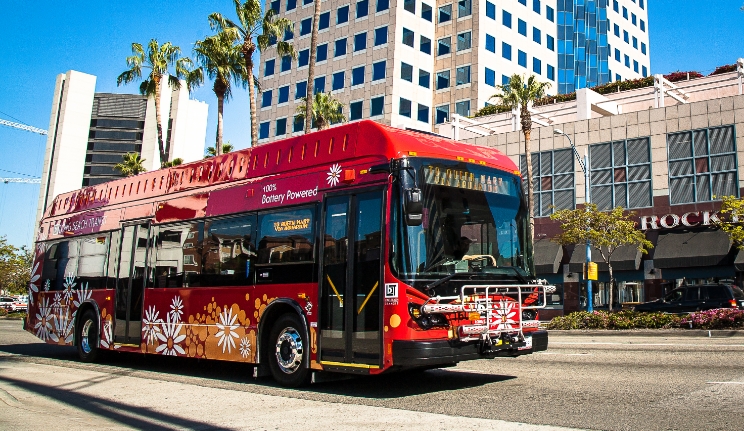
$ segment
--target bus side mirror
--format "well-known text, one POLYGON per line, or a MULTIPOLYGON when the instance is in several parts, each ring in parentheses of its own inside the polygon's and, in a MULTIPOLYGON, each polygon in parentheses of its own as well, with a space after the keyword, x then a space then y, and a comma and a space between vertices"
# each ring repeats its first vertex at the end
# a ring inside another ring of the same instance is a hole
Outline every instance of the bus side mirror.
POLYGON ((390 174, 391 172, 390 164, 388 163, 385 163, 376 165, 371 166, 368 170, 368 173, 373 174, 378 174, 385 173, 390 174))
POLYGON ((409 188, 404 191, 404 203, 405 221, 408 226, 421 226, 423 219, 423 206, 421 189, 415 188, 409 188))

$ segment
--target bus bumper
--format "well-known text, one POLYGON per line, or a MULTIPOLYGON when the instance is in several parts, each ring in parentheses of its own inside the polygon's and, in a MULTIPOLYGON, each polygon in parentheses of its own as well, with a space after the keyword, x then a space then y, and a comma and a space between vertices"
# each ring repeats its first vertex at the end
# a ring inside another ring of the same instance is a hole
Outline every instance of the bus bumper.
POLYGON ((548 331, 540 330, 524 334, 526 338, 531 336, 531 347, 519 346, 507 346, 492 348, 487 352, 483 352, 479 342, 460 343, 455 341, 443 340, 410 341, 394 340, 392 346, 393 365, 399 367, 422 367, 452 364, 462 361, 485 358, 504 357, 514 357, 546 350, 548 345, 548 331))

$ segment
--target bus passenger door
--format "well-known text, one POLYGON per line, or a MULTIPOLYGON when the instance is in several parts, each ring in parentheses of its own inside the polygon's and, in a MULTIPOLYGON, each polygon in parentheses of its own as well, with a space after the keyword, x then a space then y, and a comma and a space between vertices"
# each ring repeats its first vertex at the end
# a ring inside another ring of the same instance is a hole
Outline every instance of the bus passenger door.
POLYGON ((324 230, 321 237, 322 251, 322 263, 320 305, 320 360, 328 365, 381 366, 381 280, 382 212, 383 194, 382 189, 330 197, 324 203, 324 230))
POLYGON ((118 343, 139 345, 141 338, 141 325, 147 254, 149 239, 149 223, 135 224, 122 227, 121 244, 121 251, 119 255, 118 272, 116 287, 115 324, 114 341, 118 343))

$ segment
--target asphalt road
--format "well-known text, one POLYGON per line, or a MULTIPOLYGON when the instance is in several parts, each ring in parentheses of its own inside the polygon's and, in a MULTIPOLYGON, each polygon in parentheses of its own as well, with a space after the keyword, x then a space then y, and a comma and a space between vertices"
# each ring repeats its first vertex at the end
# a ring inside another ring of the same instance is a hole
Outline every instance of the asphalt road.
POLYGON ((651 336, 610 335, 612 336, 551 334, 549 350, 523 358, 469 361, 455 368, 322 383, 298 390, 279 388, 269 379, 252 380, 250 367, 236 364, 150 356, 118 354, 108 358, 105 364, 77 363, 75 349, 45 345, 21 330, 19 321, 0 321, 0 429, 77 429, 85 425, 100 429, 409 429, 499 429, 546 430, 558 427, 617 430, 731 430, 744 429, 744 337, 718 338, 680 336, 668 333, 651 336))

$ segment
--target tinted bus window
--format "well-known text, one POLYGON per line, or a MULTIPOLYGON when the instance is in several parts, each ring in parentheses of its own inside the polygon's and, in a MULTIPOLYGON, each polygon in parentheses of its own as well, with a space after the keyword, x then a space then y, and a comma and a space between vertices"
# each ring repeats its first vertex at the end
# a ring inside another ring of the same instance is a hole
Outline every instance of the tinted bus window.
POLYGON ((203 233, 204 222, 194 222, 158 227, 156 233, 154 257, 154 287, 187 287, 200 286, 199 279, 202 272, 203 233))
POLYGON ((79 239, 80 249, 77 275, 79 278, 78 283, 87 283, 88 289, 100 289, 106 287, 106 258, 109 248, 109 234, 84 237, 79 239))
POLYGON ((201 286, 232 286, 253 284, 253 264, 256 255, 254 238, 255 232, 255 216, 242 216, 226 219, 207 221, 206 224, 203 250, 201 255, 203 272, 201 278, 201 286))
POLYGON ((257 258, 257 282, 287 283, 298 282, 310 282, 315 279, 314 262, 314 237, 315 211, 314 207, 290 210, 259 215, 259 228, 257 258), (290 270, 286 265, 293 265, 290 270))
POLYGON ((73 282, 77 274, 79 247, 78 240, 66 240, 47 244, 47 248, 42 276, 42 289, 54 291, 64 289, 66 284, 73 282))

